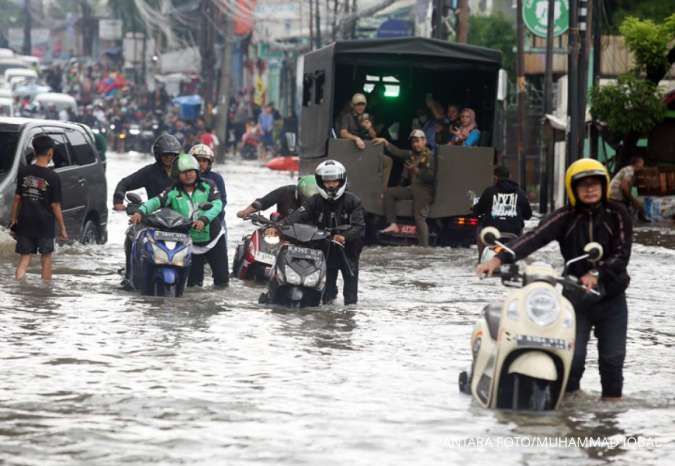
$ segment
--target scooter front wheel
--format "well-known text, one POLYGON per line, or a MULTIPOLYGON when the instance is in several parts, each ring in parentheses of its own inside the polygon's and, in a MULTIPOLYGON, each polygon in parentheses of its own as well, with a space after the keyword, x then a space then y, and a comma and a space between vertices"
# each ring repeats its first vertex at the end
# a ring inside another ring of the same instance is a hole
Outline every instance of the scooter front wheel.
POLYGON ((178 292, 176 284, 171 284, 169 285, 158 281, 156 285, 156 296, 169 297, 178 297, 178 292))
POLYGON ((531 379, 532 389, 528 404, 528 408, 533 411, 544 411, 551 410, 552 408, 551 385, 549 381, 537 379, 531 379))

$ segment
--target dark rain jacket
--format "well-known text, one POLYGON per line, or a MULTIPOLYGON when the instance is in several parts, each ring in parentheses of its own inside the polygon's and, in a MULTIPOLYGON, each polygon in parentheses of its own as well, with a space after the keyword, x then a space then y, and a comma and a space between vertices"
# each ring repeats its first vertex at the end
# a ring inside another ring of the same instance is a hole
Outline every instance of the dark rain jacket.
POLYGON ((486 189, 482 194, 478 202, 473 208, 473 213, 480 217, 480 227, 494 226, 502 232, 507 232, 517 235, 521 235, 524 225, 524 221, 532 218, 532 212, 530 204, 525 193, 516 182, 506 179, 499 179, 496 184, 486 189))
POLYGON ((113 203, 116 204, 122 203, 127 192, 145 187, 148 199, 155 197, 171 186, 175 183, 175 179, 167 175, 162 164, 159 162, 143 167, 134 173, 122 179, 116 186, 113 198, 113 203))
POLYGON ((295 184, 280 187, 270 192, 261 198, 256 199, 252 204, 252 206, 259 210, 265 210, 274 205, 277 206, 277 211, 281 216, 282 219, 287 217, 293 211, 298 209, 301 205, 301 203, 297 195, 297 188, 295 184))
POLYGON ((225 210, 224 210, 227 204, 227 197, 224 179, 220 174, 211 170, 200 174, 201 178, 209 180, 214 183, 218 190, 222 204, 223 208, 218 216, 218 219, 222 224, 224 220, 225 210))
MULTIPOLYGON (((584 206, 576 207, 567 206, 557 210, 541 222, 536 229, 509 243, 509 247, 517 254, 516 260, 520 260, 554 240, 559 243, 561 254, 566 261, 584 254, 583 248, 587 243, 595 241, 603 246, 603 257, 595 267, 599 272, 599 285, 606 291, 603 300, 607 300, 625 291, 630 281, 627 269, 632 247, 632 221, 626 209, 622 204, 608 200, 595 207, 584 206)), ((577 277, 583 276, 594 267, 589 261, 580 261, 570 266, 569 273, 577 277)), ((505 264, 512 261, 511 255, 504 251, 497 255, 505 264)))
POLYGON ((339 233, 346 238, 345 249, 346 255, 352 258, 358 257, 363 247, 363 238, 365 231, 365 211, 358 196, 350 192, 345 192, 340 198, 334 201, 325 200, 320 194, 316 194, 305 201, 303 205, 286 219, 286 223, 304 223, 314 225, 321 229, 347 225, 352 226, 349 230, 339 233))

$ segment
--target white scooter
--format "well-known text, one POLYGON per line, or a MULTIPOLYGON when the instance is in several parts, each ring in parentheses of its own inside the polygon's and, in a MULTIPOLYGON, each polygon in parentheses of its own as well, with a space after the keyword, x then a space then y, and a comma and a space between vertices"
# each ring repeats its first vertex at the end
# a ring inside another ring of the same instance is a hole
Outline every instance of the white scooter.
MULTIPOLYGON (((561 295, 556 285, 579 291, 582 287, 576 277, 558 275, 549 264, 534 262, 521 273, 517 264, 504 265, 499 272, 503 285, 519 288, 505 296, 502 302, 493 303, 486 306, 472 333, 471 342, 473 360, 470 375, 463 371, 458 378, 460 391, 470 394, 484 407, 501 409, 543 411, 557 409, 564 394, 573 358, 575 341, 575 314, 572 304, 561 295)), ((585 254, 566 262, 565 272, 571 264, 582 260, 597 261, 602 257, 603 251, 601 244, 593 242, 584 247, 585 254)), ((516 257, 514 252, 499 241, 500 233, 495 227, 489 227, 481 231, 481 241, 490 246, 496 245, 516 257)))

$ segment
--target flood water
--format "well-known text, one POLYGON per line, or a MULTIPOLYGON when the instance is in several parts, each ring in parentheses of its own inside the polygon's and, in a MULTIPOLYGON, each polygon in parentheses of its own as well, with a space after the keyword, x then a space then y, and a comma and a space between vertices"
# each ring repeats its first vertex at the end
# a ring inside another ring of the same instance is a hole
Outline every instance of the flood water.
MULTIPOLYGON (((359 305, 297 312, 274 310, 256 303, 263 288, 233 280, 227 291, 191 290, 181 299, 144 298, 118 289, 126 215, 111 212, 109 243, 103 246, 65 246, 57 251, 54 283, 47 288, 40 283, 38 267, 33 266, 25 283, 14 283, 14 244, 5 233, 0 233, 0 399, 0 465, 294 464, 349 465, 402 464, 557 464, 672 464, 675 451, 675 301, 672 296, 675 273, 675 250, 658 246, 635 245, 630 267, 628 352, 625 373, 625 401, 600 404, 595 339, 589 344, 589 362, 582 384, 585 393, 552 415, 519 415, 482 409, 457 390, 457 374, 470 363, 469 335, 483 305, 505 292, 495 280, 478 280, 473 273, 476 249, 370 248, 362 254, 359 305)), ((230 258, 238 239, 252 228, 234 215, 256 196, 295 179, 257 167, 257 163, 233 161, 219 168, 227 180, 230 258)), ((111 154, 108 165, 109 198, 118 179, 151 160, 138 154, 111 154)), ((556 247, 550 246, 536 256, 560 264, 556 247)))

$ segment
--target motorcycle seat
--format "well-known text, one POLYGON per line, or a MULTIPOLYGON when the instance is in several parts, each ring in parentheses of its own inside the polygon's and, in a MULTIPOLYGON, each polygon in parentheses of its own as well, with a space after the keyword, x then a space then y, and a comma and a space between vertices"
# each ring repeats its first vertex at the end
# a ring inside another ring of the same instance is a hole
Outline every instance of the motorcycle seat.
POLYGON ((488 328, 490 335, 493 340, 497 339, 498 332, 500 324, 501 314, 501 303, 490 303, 484 307, 483 312, 484 317, 487 323, 488 328))

